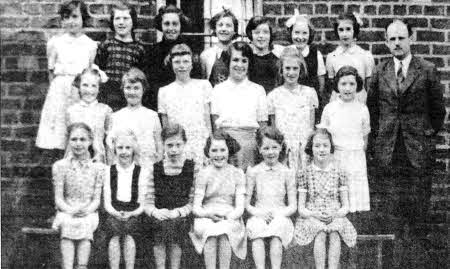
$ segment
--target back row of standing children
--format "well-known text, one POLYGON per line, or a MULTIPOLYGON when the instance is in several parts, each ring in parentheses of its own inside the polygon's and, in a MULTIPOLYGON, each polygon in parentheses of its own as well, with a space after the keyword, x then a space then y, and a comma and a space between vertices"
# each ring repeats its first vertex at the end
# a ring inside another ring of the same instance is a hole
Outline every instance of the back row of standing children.
MULTIPOLYGON (((306 168, 307 158, 305 151, 308 136, 314 129, 316 111, 326 99, 324 77, 328 71, 329 78, 333 79, 333 88, 341 96, 324 108, 321 124, 330 131, 335 141, 335 156, 349 175, 351 211, 369 210, 369 202, 364 150, 370 130, 368 112, 363 102, 365 89, 373 67, 373 56, 355 44, 360 27, 354 15, 341 15, 335 25, 335 31, 341 41, 340 47, 328 55, 325 65, 321 54, 313 44, 313 29, 306 17, 297 14, 287 22, 293 45, 278 52, 272 49, 272 29, 267 19, 256 17, 249 22, 247 33, 252 44, 234 40, 237 35, 237 20, 230 11, 225 10, 212 18, 211 27, 218 40, 217 46, 204 50, 200 57, 203 77, 209 80, 191 79, 191 72, 194 67, 192 52, 188 46, 180 42, 180 31, 184 17, 178 9, 169 6, 160 12, 158 24, 165 35, 162 41, 146 54, 143 46, 133 37, 137 14, 130 5, 122 4, 112 7, 111 18, 112 37, 98 45, 81 32, 88 15, 83 2, 73 1, 61 8, 60 13, 66 33, 48 41, 49 67, 51 82, 42 113, 36 144, 39 148, 65 150, 67 142, 67 126, 77 122, 86 122, 92 129, 94 158, 99 162, 114 163, 113 135, 124 129, 132 129, 140 153, 138 162, 145 166, 151 166, 163 158, 162 128, 177 123, 186 129, 187 156, 199 164, 209 163, 203 150, 207 139, 214 130, 224 130, 237 140, 241 149, 237 152, 236 165, 244 169, 255 164, 256 130, 268 124, 276 126, 286 138, 288 166, 296 170, 306 168), (347 59, 359 59, 350 64, 347 59), (148 105, 160 114, 142 105, 148 105), (105 82, 104 70, 109 80, 105 82)), ((76 149, 66 151, 68 156, 76 149)))

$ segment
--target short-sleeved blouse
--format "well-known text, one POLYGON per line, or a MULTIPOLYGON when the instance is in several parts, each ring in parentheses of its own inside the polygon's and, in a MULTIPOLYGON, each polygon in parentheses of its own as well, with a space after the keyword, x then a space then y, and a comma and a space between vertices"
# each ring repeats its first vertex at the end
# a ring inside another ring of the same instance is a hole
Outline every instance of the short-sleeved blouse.
POLYGON ((286 207, 286 195, 290 192, 296 192, 296 184, 294 172, 287 167, 279 163, 271 167, 263 162, 247 170, 247 195, 252 196, 254 191, 256 194, 256 198, 255 207, 262 208, 269 208, 273 209, 286 207))
POLYGON ((162 114, 166 114, 170 123, 177 123, 183 126, 189 135, 195 133, 204 134, 208 135, 209 130, 205 122, 205 114, 210 112, 205 110, 211 101, 212 85, 206 80, 192 79, 186 85, 174 82, 160 89, 158 95, 158 112, 162 114))
POLYGON ((72 156, 58 161, 53 166, 53 181, 55 186, 60 185, 64 191, 64 201, 70 206, 76 207, 81 205, 90 203, 97 194, 98 196, 101 192, 105 176, 105 166, 100 163, 95 163, 89 159, 82 161, 75 160, 72 156))
POLYGON ((298 191, 307 193, 306 209, 315 211, 333 213, 341 208, 340 195, 339 191, 348 189, 347 178, 344 172, 333 162, 328 165, 324 170, 313 164, 308 165, 304 170, 297 172, 298 187, 298 191))
POLYGON ((266 95, 264 88, 257 84, 246 79, 239 83, 232 82, 229 78, 225 81, 217 85, 213 90, 211 104, 211 113, 219 116, 215 124, 219 127, 255 128, 259 127, 258 121, 267 121, 268 117, 266 95))
POLYGON ((363 149, 364 145, 364 136, 369 134, 370 130, 370 118, 368 109, 366 105, 355 100, 351 102, 345 102, 340 99, 331 102, 325 106, 322 116, 321 123, 322 125, 326 126, 332 135, 335 146, 343 149, 358 150, 363 149))
POLYGON ((194 197, 199 195, 203 196, 203 208, 217 205, 218 207, 227 206, 234 206, 235 200, 235 196, 239 194, 246 194, 246 184, 244 174, 242 170, 231 165, 227 165, 219 170, 211 165, 200 170, 195 185, 195 192, 194 197))
POLYGON ((108 140, 108 144, 112 147, 111 141, 112 137, 118 130, 131 129, 135 134, 137 136, 139 149, 141 154, 141 160, 139 160, 139 164, 143 166, 151 166, 157 159, 156 144, 155 137, 161 133, 161 125, 157 113, 142 106, 138 108, 132 108, 126 107, 112 114, 112 125, 110 134, 108 140))
POLYGON ((339 69, 344 66, 348 65, 353 67, 357 69, 358 73, 364 81, 367 77, 371 77, 375 64, 373 56, 370 52, 363 49, 356 44, 345 50, 342 46, 338 46, 334 51, 327 55, 326 62, 326 66, 329 78, 334 78, 339 69))
POLYGON ((62 34, 64 35, 52 37, 47 44, 48 66, 49 70, 53 70, 55 75, 76 75, 82 72, 84 68, 88 67, 90 63, 90 59, 95 55, 97 48, 97 43, 85 35, 82 35, 77 37, 67 34, 62 34))

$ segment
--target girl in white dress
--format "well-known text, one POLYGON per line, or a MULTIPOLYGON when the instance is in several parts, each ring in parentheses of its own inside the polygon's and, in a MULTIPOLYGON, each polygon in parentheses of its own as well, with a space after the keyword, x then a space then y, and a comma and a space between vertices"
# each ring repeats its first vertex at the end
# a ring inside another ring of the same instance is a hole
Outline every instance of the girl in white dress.
MULTIPOLYGON (((340 43, 338 47, 332 52, 327 55, 326 62, 326 67, 329 79, 334 80, 337 72, 341 67, 349 65, 357 69, 359 75, 363 80, 363 89, 357 93, 357 100, 365 104, 366 103, 368 86, 370 83, 370 79, 375 65, 373 56, 370 51, 365 50, 356 44, 360 29, 363 23, 361 19, 356 15, 350 13, 346 14, 341 14, 337 19, 334 25, 334 32, 340 43)), ((332 92, 330 101, 336 100, 338 96, 337 92, 332 92)))
POLYGON ((190 236, 196 250, 199 254, 203 253, 206 269, 211 269, 216 268, 217 254, 219 257, 219 268, 230 268, 230 264, 232 251, 239 259, 245 259, 247 248, 247 240, 244 223, 242 217, 244 210, 246 187, 245 186, 245 177, 243 171, 228 163, 229 157, 237 152, 240 148, 236 140, 226 133, 220 131, 208 138, 205 148, 205 152, 211 160, 211 164, 200 171, 196 180, 193 206, 194 222, 190 236))
POLYGON ((370 119, 368 109, 366 105, 356 100, 356 93, 362 90, 363 82, 356 69, 350 66, 344 66, 337 72, 335 80, 335 88, 340 92, 340 98, 329 103, 324 109, 321 121, 321 126, 327 128, 332 135, 335 146, 334 156, 346 173, 348 177, 349 199, 349 212, 370 210, 369 189, 367 175, 366 157, 365 152, 367 145, 368 135, 370 131, 370 119))
POLYGON ((247 222, 247 230, 249 239, 252 240, 252 248, 253 258, 257 269, 265 269, 265 239, 270 245, 270 256, 271 268, 276 269, 281 267, 283 248, 287 248, 293 237, 294 231, 294 227, 290 217, 295 213, 297 204, 295 175, 293 171, 279 162, 284 158, 286 148, 283 135, 274 127, 264 127, 259 130, 257 136, 257 142, 260 154, 262 155, 263 161, 254 167, 248 169, 247 174, 247 201, 246 206, 247 210, 251 216, 247 222), (256 198, 253 206, 252 204, 252 198, 256 198))
POLYGON ((202 165, 206 160, 203 150, 205 143, 211 132, 210 109, 210 104, 212 88, 210 83, 207 80, 193 79, 190 76, 193 66, 191 49, 185 44, 178 44, 171 49, 170 56, 171 66, 176 76, 176 80, 158 91, 158 111, 161 117, 163 128, 176 123, 181 125, 186 132, 187 140, 185 151, 186 157, 192 159, 198 164, 202 165))
POLYGON ((105 163, 107 158, 105 149, 104 140, 109 131, 111 118, 112 110, 108 105, 97 102, 97 96, 99 92, 101 77, 100 72, 95 69, 87 68, 74 79, 74 86, 78 88, 81 100, 67 108, 66 115, 66 125, 68 126, 73 123, 78 122, 84 122, 92 129, 94 137, 93 143, 94 157, 95 160, 105 163))
POLYGON ((268 102, 269 117, 271 124, 275 126, 282 132, 285 137, 288 151, 287 156, 287 163, 290 168, 296 170, 302 167, 306 160, 306 155, 304 152, 304 148, 308 136, 314 127, 315 117, 315 110, 318 106, 318 98, 314 88, 299 84, 298 81, 299 76, 305 72, 305 63, 303 58, 296 48, 289 47, 284 49, 280 58, 281 67, 281 71, 283 79, 283 85, 270 92, 267 98, 268 102))
POLYGON ((64 34, 53 37, 47 42, 47 53, 50 85, 41 114, 40 122, 36 140, 36 146, 43 149, 54 150, 64 150, 66 145, 66 124, 65 117, 67 107, 79 99, 78 91, 72 86, 75 76, 80 73, 86 68, 91 66, 94 60, 97 48, 97 43, 89 38, 82 32, 88 18, 87 6, 82 1, 72 1, 62 5, 59 13, 61 17, 64 30, 64 34))
POLYGON ((155 162, 162 159, 161 125, 157 113, 152 110, 142 106, 142 97, 145 91, 149 89, 147 80, 143 72, 136 68, 132 68, 125 73, 122 79, 122 86, 127 103, 126 107, 112 114, 112 124, 111 131, 107 141, 110 152, 112 152, 112 137, 114 137, 116 131, 123 129, 131 129, 135 134, 138 140, 138 147, 140 151, 140 155, 137 161, 140 166, 151 167, 155 162))

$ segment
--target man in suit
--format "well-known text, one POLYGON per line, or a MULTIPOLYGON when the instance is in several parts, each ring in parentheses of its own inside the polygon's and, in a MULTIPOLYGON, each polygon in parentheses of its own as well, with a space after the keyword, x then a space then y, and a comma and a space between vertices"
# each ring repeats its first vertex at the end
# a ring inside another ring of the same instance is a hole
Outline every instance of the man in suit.
POLYGON ((384 197, 389 216, 393 216, 391 225, 384 222, 389 229, 401 238, 409 235, 414 236, 425 235, 420 233, 418 224, 425 219, 431 194, 431 165, 434 161, 435 137, 437 133, 442 127, 445 115, 445 110, 442 91, 438 74, 434 65, 411 54, 410 49, 412 31, 408 25, 401 21, 395 20, 386 27, 386 44, 393 56, 378 65, 374 74, 368 96, 367 104, 370 112, 372 132, 370 142, 370 151, 373 157, 376 171, 375 180, 372 187, 381 187, 383 193, 388 195, 384 197))

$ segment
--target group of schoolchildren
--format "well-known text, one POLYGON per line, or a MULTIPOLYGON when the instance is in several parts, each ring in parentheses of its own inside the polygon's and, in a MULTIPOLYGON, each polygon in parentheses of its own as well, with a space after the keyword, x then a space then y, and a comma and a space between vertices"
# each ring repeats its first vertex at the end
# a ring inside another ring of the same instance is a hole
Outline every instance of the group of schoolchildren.
POLYGON ((147 234, 151 235, 156 266, 165 269, 167 255, 172 268, 179 268, 185 240, 188 234, 197 253, 203 254, 206 268, 229 268, 232 254, 244 260, 249 239, 256 268, 265 268, 265 257, 269 257, 272 268, 280 268, 284 249, 294 242, 300 245, 314 244, 314 259, 317 267, 338 268, 342 239, 350 248, 356 244, 356 230, 346 216, 349 212, 368 211, 370 206, 365 153, 370 126, 368 109, 365 104, 366 90, 374 64, 372 54, 355 44, 360 26, 358 19, 352 14, 340 15, 335 24, 335 32, 341 43, 323 62, 323 56, 314 44, 314 31, 307 17, 297 13, 286 22, 292 44, 283 48, 273 44, 272 26, 266 17, 253 17, 246 28, 251 44, 236 40, 238 21, 228 9, 211 18, 211 25, 218 42, 200 55, 202 79, 192 79, 193 53, 187 44, 178 42, 183 14, 175 7, 163 8, 157 23, 163 32, 163 41, 154 49, 164 54, 148 59, 143 45, 135 39, 136 11, 130 5, 121 3, 111 8, 112 36, 99 44, 87 37, 83 32, 88 13, 82 1, 73 1, 62 6, 60 12, 64 34, 50 39, 47 46, 50 85, 42 112, 36 144, 41 149, 63 152, 64 157, 52 166, 57 214, 52 226, 61 232, 61 249, 64 268, 87 268, 93 234, 99 224, 98 210, 101 204, 108 214, 107 219, 101 222, 109 233, 108 253, 111 268, 119 268, 122 254, 127 268, 134 268, 136 249, 135 238, 147 234), (154 89, 153 82, 171 76, 175 79, 161 86, 156 95, 147 92, 154 89), (147 61, 161 61, 162 66, 152 71, 157 77, 148 77, 147 61), (156 97, 157 112, 146 107, 145 95, 156 97), (334 91, 328 104, 325 82, 328 78, 334 91), (171 73, 160 72, 169 68, 171 73), (266 243, 270 247, 266 256, 266 243))

